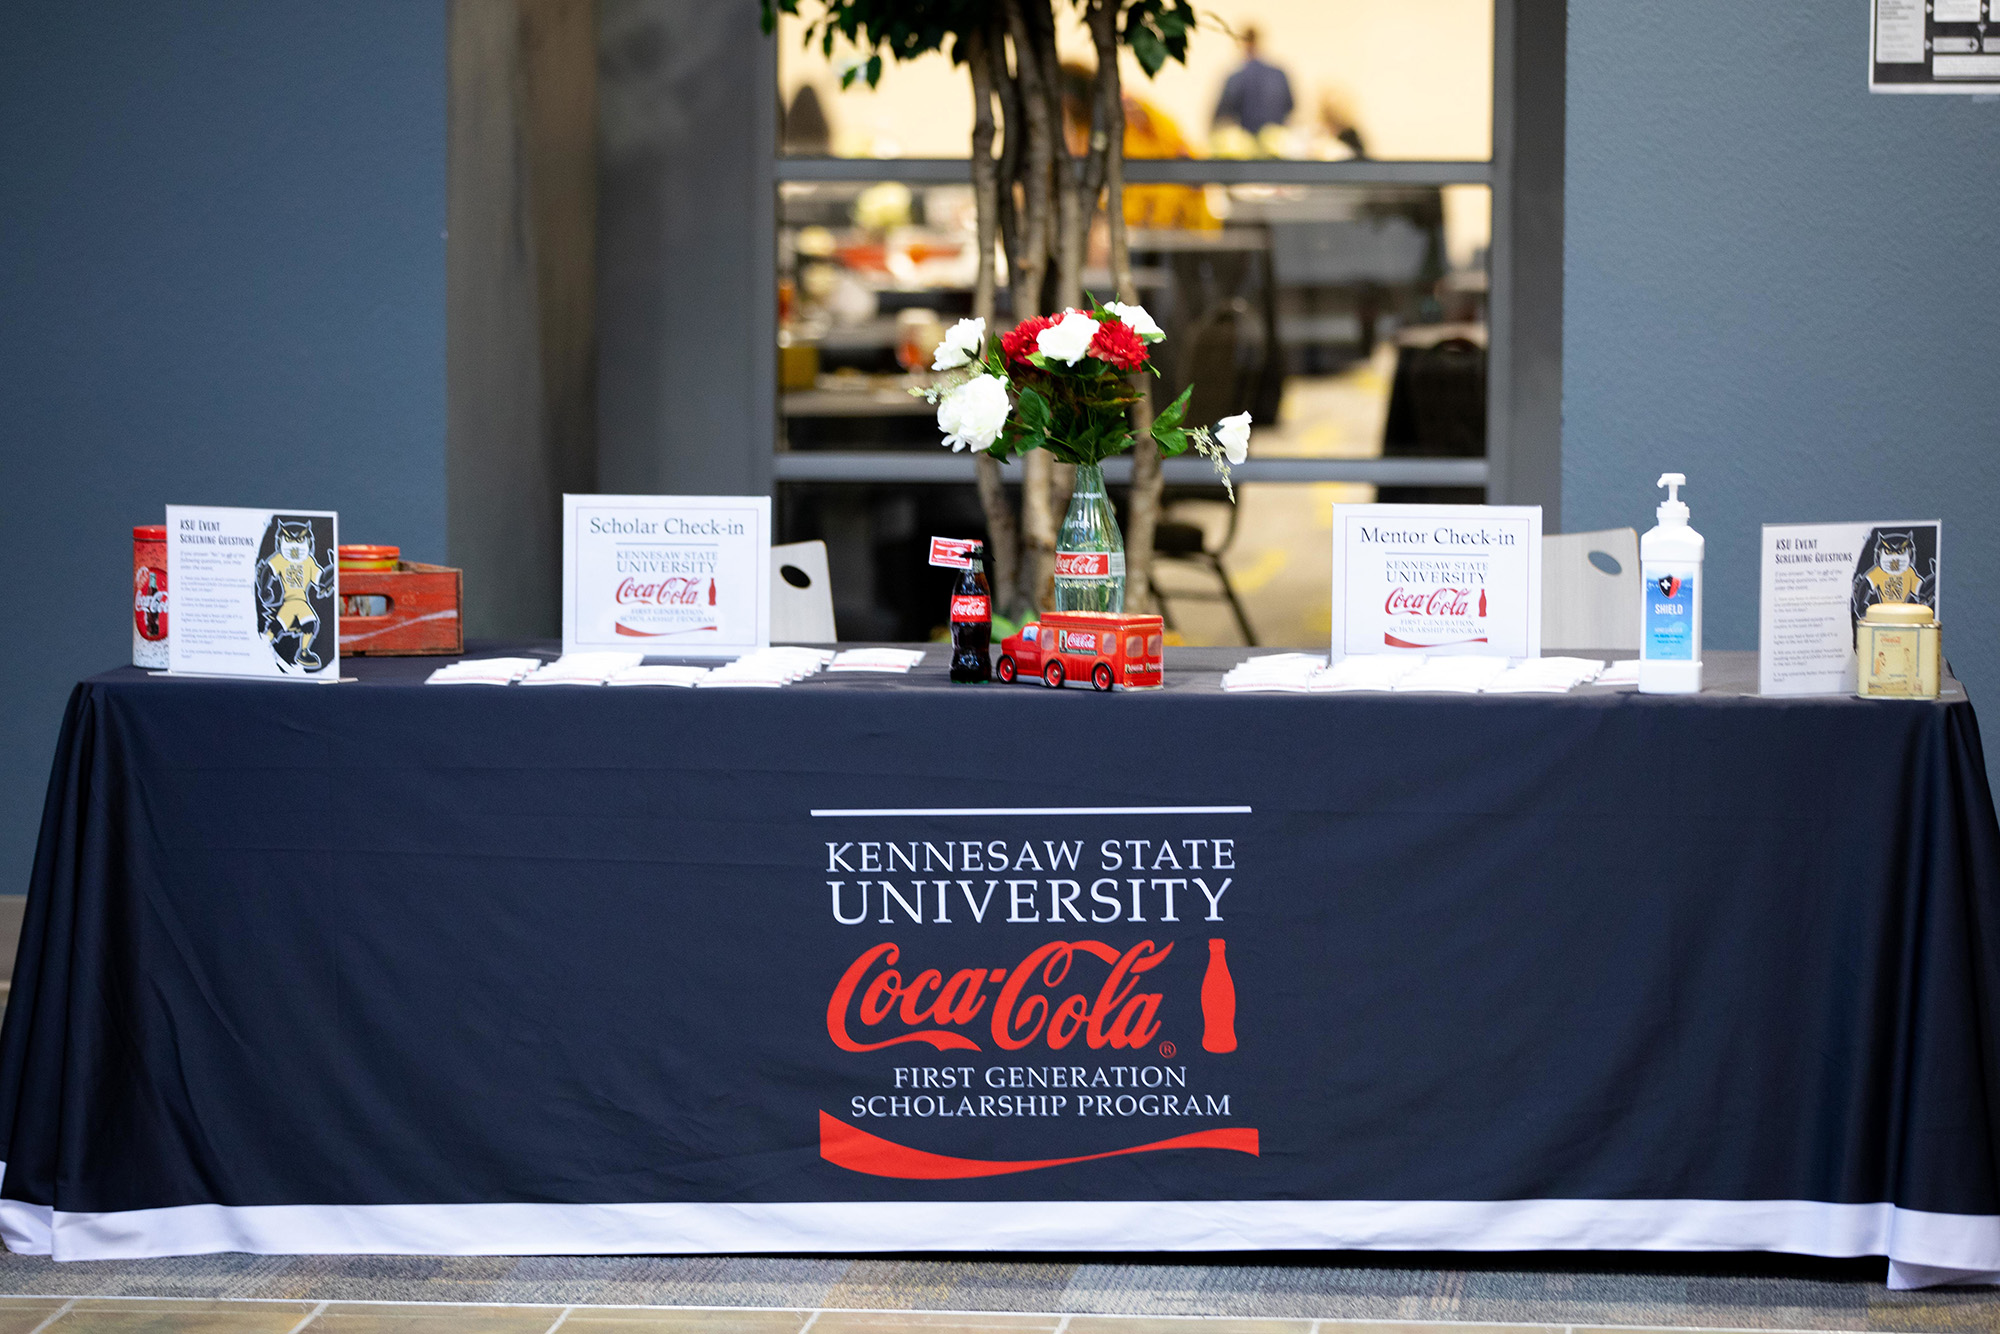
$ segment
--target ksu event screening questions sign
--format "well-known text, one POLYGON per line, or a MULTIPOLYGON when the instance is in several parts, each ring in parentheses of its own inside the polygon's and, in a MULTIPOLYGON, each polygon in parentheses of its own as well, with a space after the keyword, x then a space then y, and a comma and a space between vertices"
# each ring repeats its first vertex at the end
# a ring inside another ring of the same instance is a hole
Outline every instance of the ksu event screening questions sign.
POLYGON ((1517 658, 1540 656, 1541 643, 1541 507, 1334 504, 1333 509, 1332 656, 1392 653, 1496 655, 1517 658))
POLYGON ((616 650, 677 657, 733 657, 769 644, 770 501, 768 497, 707 497, 564 495, 563 652, 616 650))

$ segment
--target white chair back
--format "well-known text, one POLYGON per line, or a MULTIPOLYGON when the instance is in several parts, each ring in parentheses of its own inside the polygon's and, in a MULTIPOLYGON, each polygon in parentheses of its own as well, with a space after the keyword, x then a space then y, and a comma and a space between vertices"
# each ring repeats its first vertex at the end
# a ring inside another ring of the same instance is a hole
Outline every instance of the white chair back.
POLYGON ((770 556, 771 610, 770 627, 772 643, 833 643, 837 638, 826 547, 822 540, 772 546, 770 556))
POLYGON ((1545 653, 1579 649, 1638 650, 1640 643, 1640 575, 1637 531, 1629 527, 1602 531, 1544 536, 1543 554, 1543 649, 1545 653))

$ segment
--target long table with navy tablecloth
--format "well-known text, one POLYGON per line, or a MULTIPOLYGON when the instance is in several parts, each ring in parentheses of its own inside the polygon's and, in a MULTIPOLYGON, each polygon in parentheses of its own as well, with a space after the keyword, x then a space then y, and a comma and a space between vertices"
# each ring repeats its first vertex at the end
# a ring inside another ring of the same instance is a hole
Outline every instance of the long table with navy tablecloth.
POLYGON ((423 685, 435 659, 348 660, 342 685, 163 678, 124 668, 79 684, 62 725, 0 1051, 0 1233, 12 1250, 82 1259, 200 1252, 607 1253, 1296 1248, 1773 1250, 1891 1257, 1891 1282, 1991 1281, 2000 1270, 2000 841, 1972 706, 1955 680, 1937 703, 1755 697, 1753 654, 1714 654, 1699 698, 1590 686, 1564 696, 1223 694, 1219 675, 1241 652, 1169 650, 1164 691, 950 686, 937 647, 909 678, 822 675, 778 690, 423 685))

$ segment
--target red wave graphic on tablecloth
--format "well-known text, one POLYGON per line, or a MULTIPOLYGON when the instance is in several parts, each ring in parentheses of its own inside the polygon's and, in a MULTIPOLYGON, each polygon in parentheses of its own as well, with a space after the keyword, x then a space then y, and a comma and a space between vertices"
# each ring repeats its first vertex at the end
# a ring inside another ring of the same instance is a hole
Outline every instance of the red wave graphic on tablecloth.
POLYGON ((1146 1144, 1072 1157, 1041 1160, 995 1161, 946 1156, 901 1145, 845 1123, 822 1111, 820 1115, 820 1150, 822 1158, 835 1165, 864 1174, 904 1179, 927 1180, 962 1179, 1010 1174, 1125 1155, 1185 1148, 1206 1148, 1230 1150, 1259 1156, 1259 1132, 1253 1128, 1230 1128, 1201 1131, 1146 1144))
POLYGON ((1489 642, 1488 637, 1483 636, 1456 641, 1448 641, 1432 644, 1422 644, 1406 641, 1385 632, 1384 639, 1387 645, 1399 648, 1430 648, 1445 647, 1457 644, 1489 642))

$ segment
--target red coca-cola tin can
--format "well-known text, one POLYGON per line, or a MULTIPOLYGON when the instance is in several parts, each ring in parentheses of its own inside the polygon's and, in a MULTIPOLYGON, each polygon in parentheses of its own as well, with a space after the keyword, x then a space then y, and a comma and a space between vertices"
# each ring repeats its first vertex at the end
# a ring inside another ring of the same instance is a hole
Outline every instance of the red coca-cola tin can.
POLYGON ((133 528, 133 664, 140 667, 162 669, 168 667, 168 589, 166 529, 163 525, 142 525, 133 528))

